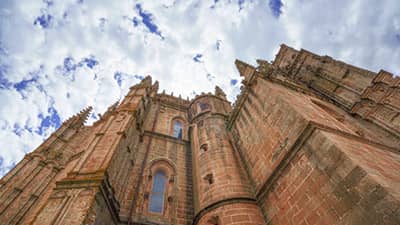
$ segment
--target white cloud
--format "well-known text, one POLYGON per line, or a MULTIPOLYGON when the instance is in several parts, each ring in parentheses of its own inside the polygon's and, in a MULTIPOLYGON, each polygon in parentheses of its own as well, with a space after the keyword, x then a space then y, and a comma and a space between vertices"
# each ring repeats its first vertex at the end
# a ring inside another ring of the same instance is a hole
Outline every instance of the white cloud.
MULTIPOLYGON (((21 159, 26 152, 36 147, 55 127, 51 127, 41 135, 35 133, 42 122, 38 115, 49 116, 48 107, 54 107, 62 121, 86 106, 92 105, 96 113, 100 113, 126 93, 130 86, 138 81, 137 77, 150 74, 160 82, 160 89, 192 97, 194 93, 213 91, 216 84, 224 88, 231 101, 238 92, 238 84, 231 86, 230 79, 240 79, 234 65, 235 57, 253 64, 258 57, 272 61, 281 43, 310 50, 323 55, 327 54, 344 61, 375 71, 381 68, 397 73, 400 69, 400 9, 397 0, 375 1, 283 1, 282 14, 277 18, 272 12, 267 1, 246 1, 239 6, 238 1, 182 1, 116 1, 107 0, 103 1, 85 0, 80 5, 77 0, 65 1, 55 1, 48 6, 44 1, 0 1, 0 78, 0 155, 3 159, 3 168, 21 159), (1 83, 5 80, 13 84, 33 78, 34 82, 27 84, 23 97, 11 84, 4 88, 1 83), (68 56, 74 61, 75 68, 67 73, 63 68, 64 61, 68 56), (156 26, 158 34, 150 32, 148 21, 143 21, 143 13, 156 26), (99 63, 91 68, 82 61, 92 56, 99 63), (13 131, 14 124, 23 128, 19 136, 13 131), (120 86, 114 78, 116 72, 122 73, 120 86), (201 62, 195 62, 192 58, 201 53, 201 62), (140 3, 141 13, 135 5, 140 3), (35 22, 41 15, 44 20, 35 22)), ((6 170, 0 170, 1 175, 6 170)))

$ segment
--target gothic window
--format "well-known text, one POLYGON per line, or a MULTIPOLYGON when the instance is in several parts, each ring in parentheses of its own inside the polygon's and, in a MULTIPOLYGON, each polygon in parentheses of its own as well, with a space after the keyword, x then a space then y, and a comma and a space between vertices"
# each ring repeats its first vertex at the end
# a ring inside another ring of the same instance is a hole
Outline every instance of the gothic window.
POLYGON ((200 109, 201 111, 205 111, 210 109, 210 108, 209 104, 205 103, 199 103, 200 109))
POLYGON ((160 171, 157 171, 155 175, 153 181, 153 183, 150 198, 149 211, 155 213, 161 213, 163 212, 164 204, 164 198, 166 183, 166 176, 164 172, 160 171))
POLYGON ((146 184, 144 196, 144 201, 142 205, 143 213, 146 215, 150 215, 160 217, 167 219, 171 217, 171 207, 174 201, 174 197, 176 188, 175 184, 176 180, 175 167, 169 160, 160 158, 152 161, 149 168, 148 175, 148 181, 146 184))
POLYGON ((178 139, 182 139, 183 135, 183 125, 181 121, 177 120, 176 119, 173 123, 173 137, 174 137, 178 139))

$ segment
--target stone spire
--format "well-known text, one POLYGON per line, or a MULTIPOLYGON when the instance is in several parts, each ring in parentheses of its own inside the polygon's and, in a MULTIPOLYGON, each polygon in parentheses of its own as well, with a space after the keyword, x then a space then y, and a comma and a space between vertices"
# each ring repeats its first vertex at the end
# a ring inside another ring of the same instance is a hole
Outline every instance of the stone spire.
POLYGON ((84 124, 88 118, 90 113, 92 110, 93 109, 92 106, 90 106, 86 108, 80 111, 80 112, 66 120, 63 124, 67 125, 69 127, 74 128, 78 128, 84 125, 84 124))
POLYGON ((58 140, 53 138, 56 137, 63 137, 64 141, 68 141, 72 136, 71 134, 78 132, 78 131, 84 124, 88 118, 91 111, 92 111, 92 107, 90 106, 77 113, 63 122, 61 126, 38 148, 41 149, 48 149, 54 143, 58 140))

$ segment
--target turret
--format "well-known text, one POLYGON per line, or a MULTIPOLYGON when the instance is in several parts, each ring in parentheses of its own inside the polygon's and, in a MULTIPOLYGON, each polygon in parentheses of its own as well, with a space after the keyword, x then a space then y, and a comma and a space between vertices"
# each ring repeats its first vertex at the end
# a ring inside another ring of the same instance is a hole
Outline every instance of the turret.
MULTIPOLYGON (((226 119, 231 109, 230 103, 226 100, 226 96, 220 88, 216 86, 215 95, 209 94, 203 94, 197 97, 191 102, 190 109, 190 114, 192 131, 191 134, 191 142, 193 158, 193 176, 195 180, 194 184, 195 214, 194 224, 232 224, 227 212, 242 207, 246 207, 251 209, 246 212, 250 217, 257 218, 262 218, 261 212, 256 204, 250 183, 242 166, 238 156, 229 140, 229 136, 225 127, 226 119)), ((242 221, 243 223, 252 224, 251 220, 247 221, 242 221)))

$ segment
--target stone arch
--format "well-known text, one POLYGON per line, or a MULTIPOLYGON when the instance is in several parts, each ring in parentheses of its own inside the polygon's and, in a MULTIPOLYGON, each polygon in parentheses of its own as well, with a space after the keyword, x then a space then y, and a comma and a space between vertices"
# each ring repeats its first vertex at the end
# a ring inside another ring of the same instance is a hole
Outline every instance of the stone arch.
POLYGON ((187 124, 187 118, 184 117, 180 115, 176 115, 178 116, 174 116, 172 119, 172 121, 177 119, 183 121, 184 124, 187 124))
POLYGON ((176 167, 174 163, 170 160, 166 158, 159 158, 151 161, 148 168, 149 170, 149 174, 152 174, 156 172, 156 170, 160 169, 164 171, 166 174, 171 175, 175 175, 176 173, 176 167))
POLYGON ((60 167, 60 165, 57 161, 50 159, 48 159, 44 161, 45 163, 46 164, 50 166, 52 165, 54 167, 60 167))
POLYGON ((167 218, 171 216, 173 204, 171 204, 174 200, 174 196, 177 190, 176 185, 176 167, 174 163, 168 159, 164 158, 159 158, 151 161, 147 169, 148 179, 145 185, 145 193, 143 205, 143 211, 147 214, 155 214, 155 215, 167 218), (161 212, 156 212, 152 211, 150 207, 151 207, 152 195, 155 194, 153 187, 156 178, 161 171, 165 178, 164 183, 162 201, 162 208, 161 212))
POLYGON ((46 159, 42 154, 36 153, 31 153, 29 156, 32 158, 30 159, 39 158, 39 161, 45 161, 46 159))

